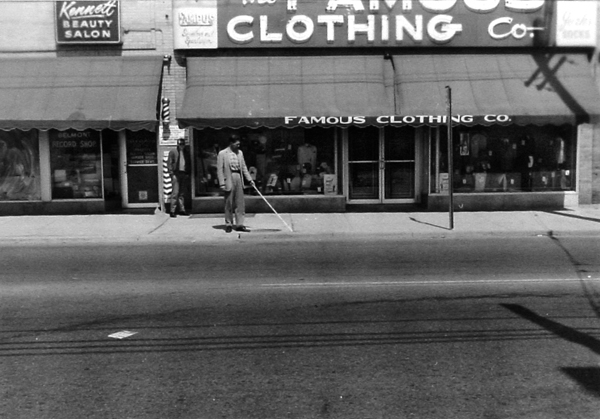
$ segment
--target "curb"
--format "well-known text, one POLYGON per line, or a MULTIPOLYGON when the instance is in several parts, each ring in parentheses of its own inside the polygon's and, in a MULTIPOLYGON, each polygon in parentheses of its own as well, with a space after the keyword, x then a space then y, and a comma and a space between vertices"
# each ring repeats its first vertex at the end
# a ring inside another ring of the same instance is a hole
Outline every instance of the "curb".
POLYGON ((127 244, 140 245, 167 244, 212 244, 217 245, 250 242, 310 241, 314 242, 327 241, 359 241, 370 242, 375 241, 438 240, 444 239, 451 240, 461 240, 483 238, 536 237, 600 237, 600 231, 587 231, 569 230, 565 231, 545 230, 494 231, 464 232, 451 230, 438 233, 383 233, 330 232, 320 234, 296 232, 253 233, 213 234, 199 237, 193 236, 166 237, 148 235, 128 237, 115 237, 47 236, 18 236, 7 238, 0 246, 29 245, 38 245, 42 244, 55 245, 78 245, 87 244, 108 245, 112 244, 123 245, 127 244))

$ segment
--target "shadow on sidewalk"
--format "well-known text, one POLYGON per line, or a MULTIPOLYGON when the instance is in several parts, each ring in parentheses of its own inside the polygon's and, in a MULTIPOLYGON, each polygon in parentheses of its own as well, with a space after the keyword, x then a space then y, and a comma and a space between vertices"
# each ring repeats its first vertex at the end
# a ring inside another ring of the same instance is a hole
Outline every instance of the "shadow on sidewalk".
POLYGON ((449 227, 443 226, 438 225, 422 221, 416 219, 412 217, 409 217, 410 220, 417 223, 426 225, 442 229, 450 231, 451 230, 449 227))
POLYGON ((542 211, 549 214, 557 215, 570 218, 578 219, 591 222, 600 223, 600 219, 596 218, 580 216, 581 215, 568 214, 556 211, 542 211))

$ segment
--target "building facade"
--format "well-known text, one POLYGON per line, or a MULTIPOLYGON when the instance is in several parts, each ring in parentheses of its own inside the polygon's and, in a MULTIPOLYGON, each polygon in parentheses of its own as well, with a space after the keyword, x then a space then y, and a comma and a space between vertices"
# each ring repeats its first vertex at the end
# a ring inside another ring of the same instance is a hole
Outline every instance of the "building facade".
MULTIPOLYGON (((508 210, 561 207, 600 202, 600 97, 597 78, 598 2, 526 0, 333 0, 313 1, 275 0, 101 1, 11 1, 0 3, 0 63, 4 69, 0 87, 7 99, 0 106, 0 144, 4 166, 0 183, 0 213, 57 213, 100 212, 126 208, 151 208, 169 201, 170 180, 163 167, 168 152, 180 137, 188 138, 194 160, 190 196, 192 212, 219 213, 223 204, 216 175, 216 155, 233 133, 242 137, 242 149, 258 188, 280 212, 414 209, 446 210, 451 193, 457 210, 508 210)), ((248 212, 270 211, 259 196, 248 189, 248 212)))
MULTIPOLYGON (((120 0, 92 1, 8 1, 0 3, 0 188, 0 214, 57 214, 109 212, 132 208, 156 208, 162 192, 162 167, 157 138, 163 98, 170 98, 171 106, 176 106, 176 93, 184 87, 185 69, 173 64, 172 1, 120 0)), ((176 136, 185 134, 174 126, 169 135, 176 136)))

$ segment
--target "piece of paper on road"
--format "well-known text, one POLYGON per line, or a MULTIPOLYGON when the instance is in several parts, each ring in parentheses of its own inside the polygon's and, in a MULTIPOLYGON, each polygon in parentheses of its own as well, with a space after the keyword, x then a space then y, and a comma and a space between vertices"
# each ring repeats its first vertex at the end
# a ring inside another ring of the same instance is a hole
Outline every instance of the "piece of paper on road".
POLYGON ((119 339, 121 339, 129 337, 133 335, 137 334, 137 332, 125 331, 121 331, 119 332, 118 332, 108 335, 108 337, 119 339))

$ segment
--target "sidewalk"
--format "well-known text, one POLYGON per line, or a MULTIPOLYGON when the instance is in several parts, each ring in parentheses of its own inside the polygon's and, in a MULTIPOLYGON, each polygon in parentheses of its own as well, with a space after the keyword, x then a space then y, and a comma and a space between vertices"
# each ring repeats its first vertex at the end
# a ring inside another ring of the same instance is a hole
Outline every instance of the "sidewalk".
POLYGON ((463 238, 478 236, 526 236, 551 234, 555 236, 600 235, 600 204, 554 211, 484 212, 455 212, 454 217, 454 230, 449 229, 449 215, 445 213, 422 212, 414 213, 359 213, 279 214, 292 231, 274 213, 248 214, 246 224, 251 233, 225 233, 223 214, 197 214, 187 217, 172 218, 161 212, 151 215, 85 215, 63 216, 12 216, 0 217, 0 233, 4 244, 47 243, 99 243, 222 242, 242 240, 310 240, 315 241, 332 239, 463 238))

